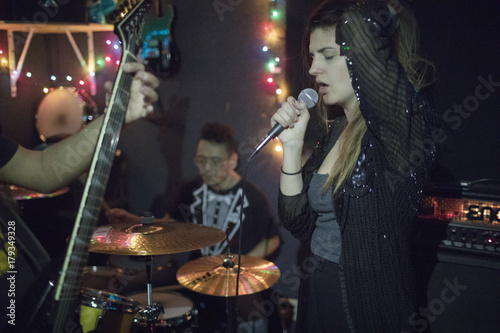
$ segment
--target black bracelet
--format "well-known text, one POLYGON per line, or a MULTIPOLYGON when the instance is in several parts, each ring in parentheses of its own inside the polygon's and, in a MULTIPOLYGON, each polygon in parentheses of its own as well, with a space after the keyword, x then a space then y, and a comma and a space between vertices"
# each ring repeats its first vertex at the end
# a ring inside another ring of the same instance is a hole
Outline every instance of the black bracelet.
POLYGON ((294 173, 288 173, 283 171, 283 166, 281 166, 281 172, 286 175, 297 175, 301 173, 302 172, 302 168, 300 168, 300 170, 294 173))

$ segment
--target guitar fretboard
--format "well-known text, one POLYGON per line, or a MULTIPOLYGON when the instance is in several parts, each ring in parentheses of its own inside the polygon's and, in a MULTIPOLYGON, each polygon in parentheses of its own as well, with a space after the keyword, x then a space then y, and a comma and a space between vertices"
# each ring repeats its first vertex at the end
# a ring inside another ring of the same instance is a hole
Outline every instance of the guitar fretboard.
POLYGON ((119 72, 115 84, 118 88, 115 97, 108 107, 99 139, 80 206, 71 241, 68 248, 68 254, 59 281, 56 296, 56 301, 75 299, 79 294, 83 269, 88 259, 88 246, 92 231, 97 223, 101 209, 101 203, 106 187, 115 154, 119 136, 126 112, 132 78, 130 74, 119 72))
MULTIPOLYGON (((153 0, 133 1, 128 3, 127 11, 123 20, 115 25, 115 32, 122 43, 123 52, 120 67, 116 76, 110 101, 99 133, 96 147, 91 164, 75 224, 61 272, 55 291, 50 321, 53 333, 67 332, 68 325, 72 325, 76 306, 79 301, 82 274, 88 259, 88 248, 92 233, 97 224, 101 209, 101 201, 104 195, 120 135, 122 125, 124 121, 129 101, 129 94, 133 79, 133 75, 122 71, 122 65, 137 60, 135 55, 141 42, 141 35, 145 20, 153 0)), ((89 135, 97 135, 95 132, 89 135)))

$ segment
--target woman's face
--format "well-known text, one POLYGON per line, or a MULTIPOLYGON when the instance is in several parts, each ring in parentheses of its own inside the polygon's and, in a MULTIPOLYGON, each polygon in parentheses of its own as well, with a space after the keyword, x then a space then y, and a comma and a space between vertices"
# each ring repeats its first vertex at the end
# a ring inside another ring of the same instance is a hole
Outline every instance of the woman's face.
POLYGON ((340 55, 340 46, 336 44, 335 29, 316 29, 312 31, 310 38, 309 52, 312 62, 309 72, 315 78, 316 82, 319 86, 319 93, 326 105, 341 105, 344 109, 353 107, 357 102, 354 90, 352 87, 345 57, 340 55))

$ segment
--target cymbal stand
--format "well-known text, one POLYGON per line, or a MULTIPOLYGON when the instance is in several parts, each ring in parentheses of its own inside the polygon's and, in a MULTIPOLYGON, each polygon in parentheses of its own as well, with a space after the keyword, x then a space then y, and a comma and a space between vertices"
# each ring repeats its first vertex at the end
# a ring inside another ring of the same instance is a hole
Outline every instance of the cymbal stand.
POLYGON ((146 325, 147 329, 146 332, 154 332, 155 328, 155 324, 157 320, 160 313, 164 313, 164 309, 161 303, 153 303, 152 290, 152 256, 148 256, 145 261, 146 265, 147 279, 147 297, 148 301, 146 307, 139 312, 146 321, 146 325))
MULTIPOLYGON (((145 260, 147 277, 147 300, 148 298, 147 306, 141 311, 141 315, 146 319, 147 327, 147 332, 154 332, 156 322, 160 313, 164 313, 164 309, 161 303, 153 303, 152 290, 152 264, 153 256, 146 256, 145 260)), ((145 212, 141 218, 142 225, 153 224, 154 222, 154 218, 150 212, 145 212)))
MULTIPOLYGON (((231 301, 232 297, 226 297, 226 309, 228 328, 228 333, 232 333, 236 331, 233 327, 234 323, 233 318, 234 320, 233 312, 234 312, 231 306, 231 301)), ((233 255, 231 255, 228 250, 228 255, 224 258, 223 265, 227 270, 228 279, 225 280, 229 281, 229 277, 231 273, 231 269, 236 265, 233 261, 233 255)), ((234 299, 235 304, 237 301, 237 299, 234 299)))

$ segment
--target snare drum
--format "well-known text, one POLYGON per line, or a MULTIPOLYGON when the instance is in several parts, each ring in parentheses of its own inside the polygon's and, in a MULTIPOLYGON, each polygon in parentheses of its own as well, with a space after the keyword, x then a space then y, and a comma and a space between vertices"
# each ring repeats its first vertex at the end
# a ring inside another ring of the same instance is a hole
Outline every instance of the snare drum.
MULTIPOLYGON (((197 326, 197 312, 192 301, 188 298, 178 293, 172 292, 157 292, 153 291, 153 303, 162 303, 165 312, 160 314, 158 319, 155 323, 155 331, 163 333, 182 333, 193 332, 192 328, 197 326)), ((137 314, 134 323, 134 328, 131 332, 135 333, 146 332, 147 328, 147 321, 138 314, 137 314)), ((140 303, 141 308, 147 307, 147 293, 137 293, 135 294, 129 295, 130 298, 140 303)))
POLYGON ((115 294, 99 290, 88 288, 83 288, 80 310, 80 323, 82 327, 83 333, 93 331, 109 333, 130 333, 135 316, 139 309, 139 303, 131 299, 115 294))

